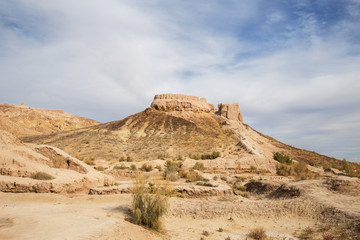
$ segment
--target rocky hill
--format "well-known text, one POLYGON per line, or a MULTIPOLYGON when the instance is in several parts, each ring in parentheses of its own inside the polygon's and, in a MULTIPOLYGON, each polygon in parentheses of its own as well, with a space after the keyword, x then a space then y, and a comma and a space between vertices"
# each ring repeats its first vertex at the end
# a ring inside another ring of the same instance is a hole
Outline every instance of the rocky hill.
POLYGON ((47 110, 28 107, 23 103, 19 107, 18 105, 0 104, 0 129, 4 130, 18 137, 22 137, 35 135, 55 133, 56 132, 92 126, 99 124, 97 121, 81 117, 75 116, 69 113, 66 113, 62 110, 47 110))
MULTIPOLYGON (((243 117, 238 104, 218 104, 218 110, 203 98, 179 94, 162 94, 155 96, 150 108, 121 120, 97 125, 82 129, 75 129, 70 131, 53 133, 48 135, 40 135, 25 137, 21 139, 26 142, 51 145, 62 149, 72 155, 86 159, 97 159, 117 161, 122 158, 129 158, 135 161, 155 159, 172 159, 201 158, 201 154, 206 157, 214 152, 219 152, 221 157, 246 167, 253 166, 275 172, 277 162, 273 160, 273 153, 278 152, 285 152, 294 160, 317 166, 330 167, 345 170, 342 161, 309 151, 290 146, 258 132, 243 122, 243 117)), ((358 163, 346 163, 354 166, 359 169, 358 163)))

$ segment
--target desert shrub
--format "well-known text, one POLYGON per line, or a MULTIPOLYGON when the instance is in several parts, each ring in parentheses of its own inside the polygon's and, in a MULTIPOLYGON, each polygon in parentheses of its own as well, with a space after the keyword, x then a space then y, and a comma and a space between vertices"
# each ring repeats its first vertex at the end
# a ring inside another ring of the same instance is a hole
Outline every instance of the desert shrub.
POLYGON ((44 172, 38 172, 34 173, 31 177, 32 179, 41 180, 50 180, 54 179, 54 177, 44 172))
POLYGON ((156 165, 158 166, 154 167, 160 171, 162 171, 163 170, 161 165, 156 165))
POLYGON ((288 164, 288 165, 292 163, 292 161, 288 155, 282 152, 276 152, 275 154, 274 152, 273 159, 279 162, 284 164, 288 164))
POLYGON ((177 160, 182 161, 183 159, 184 158, 180 155, 178 155, 177 160))
POLYGON ((188 182, 193 182, 202 181, 206 182, 209 180, 207 179, 206 179, 198 173, 194 171, 190 171, 189 177, 186 179, 190 181, 188 182))
POLYGON ((95 168, 97 169, 95 170, 100 171, 104 171, 106 169, 102 166, 99 166, 95 168))
POLYGON ((218 231, 219 232, 223 232, 224 231, 223 228, 219 228, 218 231))
POLYGON ((256 240, 265 240, 267 237, 266 233, 264 229, 265 228, 259 227, 257 228, 256 228, 250 231, 251 232, 247 235, 250 237, 256 240))
POLYGON ((230 236, 229 236, 224 239, 226 240, 231 240, 230 236))
POLYGON ((130 170, 135 171, 137 170, 137 168, 135 164, 133 164, 130 166, 130 170))
POLYGON ((250 171, 256 171, 257 169, 257 167, 252 165, 250 167, 250 171))
POLYGON ((204 230, 202 233, 202 235, 207 236, 211 235, 209 233, 209 232, 204 230))
POLYGON ((147 164, 145 163, 141 166, 140 170, 144 171, 149 172, 153 170, 153 168, 151 164, 147 164))
POLYGON ((330 233, 324 233, 322 234, 323 240, 333 240, 334 238, 334 236, 330 233))
POLYGON ((85 163, 89 165, 95 165, 95 164, 94 160, 87 159, 86 161, 85 159, 85 163))
POLYGON ((124 156, 122 156, 119 158, 119 162, 125 162, 126 160, 124 156))
POLYGON ((287 164, 281 164, 277 166, 276 171, 277 169, 276 173, 281 176, 295 176, 293 177, 297 180, 302 180, 314 178, 314 174, 309 170, 308 169, 306 163, 302 162, 298 163, 297 163, 291 166, 285 165, 287 164))
POLYGON ((175 162, 171 161, 167 161, 166 164, 166 169, 164 171, 163 175, 164 179, 166 179, 172 181, 177 181, 179 178, 178 172, 179 166, 179 164, 175 162))
POLYGON ((294 175, 296 180, 303 180, 310 179, 314 177, 313 173, 307 168, 307 164, 303 162, 302 162, 295 164, 293 168, 294 175))
POLYGON ((314 234, 314 230, 310 227, 306 227, 301 233, 299 237, 300 239, 304 239, 304 240, 308 239, 312 239, 312 235, 314 234))
POLYGON ((114 166, 115 171, 116 170, 120 170, 118 169, 123 170, 128 168, 123 164, 119 165, 121 166, 118 165, 114 166))
POLYGON ((246 191, 246 189, 247 191, 246 186, 240 185, 241 186, 236 186, 236 189, 240 191, 246 191))
POLYGON ((168 206, 168 201, 166 197, 162 188, 152 184, 152 193, 151 193, 144 180, 138 178, 135 183, 133 189, 132 194, 133 198, 132 203, 132 216, 136 224, 145 226, 158 231, 161 229, 161 217, 167 212, 168 206))
POLYGON ((205 170, 204 164, 199 162, 196 162, 194 166, 193 165, 193 169, 200 170, 205 170))
POLYGON ((290 176, 292 173, 292 169, 291 167, 284 164, 281 164, 277 166, 276 171, 277 175, 284 176, 290 176))
POLYGON ((133 159, 129 156, 127 156, 126 161, 129 162, 133 162, 133 159))

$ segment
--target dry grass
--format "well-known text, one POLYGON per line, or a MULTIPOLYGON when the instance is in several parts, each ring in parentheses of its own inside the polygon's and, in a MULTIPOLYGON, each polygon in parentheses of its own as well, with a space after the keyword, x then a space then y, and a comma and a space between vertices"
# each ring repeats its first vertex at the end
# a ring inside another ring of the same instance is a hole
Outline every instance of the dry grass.
POLYGON ((132 210, 132 216, 136 224, 145 226, 149 228, 153 229, 157 231, 161 230, 161 223, 160 218, 167 212, 168 206, 168 200, 165 194, 166 189, 154 184, 149 184, 150 188, 146 185, 146 181, 142 178, 138 176, 136 179, 132 192, 133 193, 132 210))
POLYGON ((37 172, 31 176, 32 179, 41 180, 50 180, 54 179, 54 177, 44 172, 37 172))
POLYGON ((258 240, 263 240, 267 239, 267 236, 265 231, 263 227, 260 227, 256 228, 250 231, 251 232, 247 235, 253 239, 258 240))
POLYGON ((209 232, 204 230, 202 233, 202 235, 207 236, 211 235, 209 233, 209 232))

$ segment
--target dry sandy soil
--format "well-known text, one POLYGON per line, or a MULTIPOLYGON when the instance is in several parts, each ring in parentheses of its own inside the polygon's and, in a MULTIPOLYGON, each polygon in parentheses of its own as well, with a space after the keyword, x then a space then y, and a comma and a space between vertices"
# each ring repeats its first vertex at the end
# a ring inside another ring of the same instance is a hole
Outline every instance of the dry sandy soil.
POLYGON ((238 196, 198 198, 170 198, 170 209, 164 220, 164 230, 160 233, 155 232, 133 224, 129 219, 129 214, 131 203, 131 194, 103 195, 70 195, 23 193, 0 193, 0 239, 185 239, 224 239, 228 236, 232 239, 245 239, 250 230, 259 226, 265 228, 267 234, 273 239, 297 239, 308 226, 315 231, 310 239, 322 239, 323 232, 330 232, 336 236, 342 234, 349 239, 358 239, 355 233, 360 231, 360 198, 358 189, 354 189, 351 184, 359 180, 350 179, 350 185, 345 183, 349 178, 335 178, 345 188, 340 188, 330 180, 313 180, 290 183, 280 191, 273 191, 269 196, 252 194, 249 199, 238 196), (210 236, 203 236, 203 231, 207 231, 210 236), (223 231, 219 232, 220 227, 223 231))

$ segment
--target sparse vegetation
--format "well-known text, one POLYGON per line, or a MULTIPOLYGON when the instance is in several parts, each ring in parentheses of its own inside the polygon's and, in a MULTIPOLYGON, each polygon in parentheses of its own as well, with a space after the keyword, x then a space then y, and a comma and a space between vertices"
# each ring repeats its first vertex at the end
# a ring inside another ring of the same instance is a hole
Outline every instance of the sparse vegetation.
POLYGON ((291 166, 285 164, 281 164, 277 166, 277 174, 281 176, 295 176, 293 177, 297 180, 303 180, 310 179, 314 178, 314 174, 307 168, 306 163, 302 162, 294 164, 291 166))
POLYGON ((223 232, 224 231, 223 228, 220 227, 218 230, 218 232, 223 232))
POLYGON ((324 233, 322 234, 323 240, 333 240, 334 239, 334 235, 333 235, 330 233, 324 233))
POLYGON ((211 235, 209 233, 209 232, 204 230, 202 233, 202 235, 207 236, 211 235))
POLYGON ((314 230, 310 227, 306 227, 301 233, 299 237, 300 239, 304 239, 304 240, 308 239, 312 239, 313 233, 314 235, 314 230))
POLYGON ((136 165, 134 164, 133 163, 130 167, 131 172, 132 171, 136 171, 137 169, 136 165))
POLYGON ((145 163, 141 166, 140 170, 144 171, 149 172, 153 170, 153 168, 151 164, 147 164, 145 163))
POLYGON ((250 231, 251 232, 247 235, 250 237, 256 240, 263 240, 267 239, 267 236, 265 231, 263 227, 260 227, 256 228, 250 231))
POLYGON ((276 152, 275 154, 274 152, 273 159, 283 164, 288 164, 288 165, 292 163, 292 160, 291 160, 289 155, 288 155, 283 152, 276 152))
POLYGON ((31 176, 32 179, 41 180, 51 180, 55 178, 49 174, 48 174, 44 172, 37 172, 31 176))
POLYGON ((257 167, 256 167, 252 165, 251 167, 250 165, 250 171, 257 171, 257 167))
POLYGON ((97 169, 95 170, 100 171, 104 171, 106 169, 102 166, 99 166, 95 168, 97 169))
POLYGON ((171 161, 167 161, 166 164, 166 169, 164 171, 164 175, 163 173, 164 179, 171 181, 177 181, 179 178, 178 172, 179 166, 180 165, 176 162, 171 161))
POLYGON ((95 165, 95 164, 94 160, 88 159, 86 161, 85 159, 85 163, 89 165, 95 165))
POLYGON ((193 165, 193 169, 198 170, 205 170, 204 164, 199 162, 196 162, 194 166, 193 165))
POLYGON ((168 201, 164 193, 164 188, 155 185, 155 184, 147 186, 144 179, 140 179, 138 176, 133 188, 132 214, 135 224, 142 225, 155 230, 158 231, 161 229, 161 217, 167 212, 168 206, 168 201))
POLYGON ((122 163, 119 167, 119 165, 115 165, 114 168, 116 170, 123 170, 128 168, 123 164, 122 163))
POLYGON ((195 160, 199 160, 200 159, 204 160, 211 159, 215 159, 221 156, 220 152, 215 151, 210 154, 201 154, 203 155, 195 154, 189 154, 189 157, 195 160))

